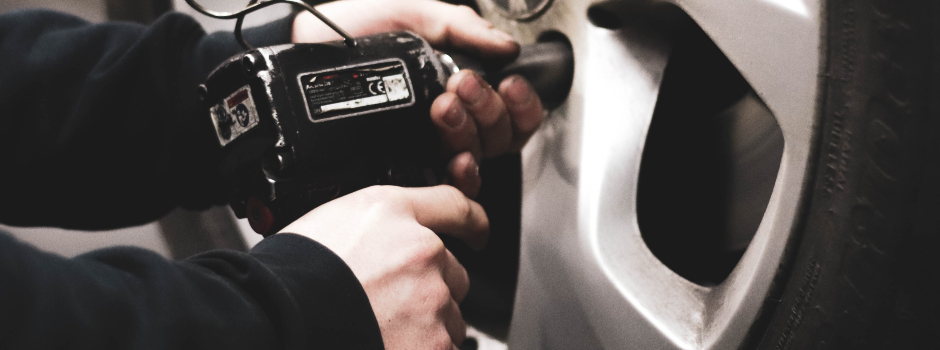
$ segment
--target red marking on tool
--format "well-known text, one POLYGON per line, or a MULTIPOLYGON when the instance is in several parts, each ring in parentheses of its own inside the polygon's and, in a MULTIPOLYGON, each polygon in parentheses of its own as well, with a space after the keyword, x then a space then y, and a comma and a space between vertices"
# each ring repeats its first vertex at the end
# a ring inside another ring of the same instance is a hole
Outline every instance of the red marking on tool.
POLYGON ((273 228, 275 219, 273 214, 267 206, 260 200, 257 198, 253 197, 247 201, 247 215, 249 223, 253 230, 258 233, 267 236, 272 229, 273 228))
POLYGON ((243 89, 227 100, 227 102, 228 108, 232 108, 242 102, 248 98, 248 91, 247 89, 243 89))

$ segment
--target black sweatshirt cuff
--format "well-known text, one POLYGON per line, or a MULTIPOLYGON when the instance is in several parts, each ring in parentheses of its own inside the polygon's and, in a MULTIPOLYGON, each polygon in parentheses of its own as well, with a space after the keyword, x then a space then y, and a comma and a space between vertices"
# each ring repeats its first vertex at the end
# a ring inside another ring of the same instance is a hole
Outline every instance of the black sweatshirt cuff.
POLYGON ((368 298, 358 279, 345 263, 329 249, 315 241, 300 235, 284 233, 268 237, 254 247, 249 253, 274 272, 288 289, 297 305, 306 328, 307 344, 325 349, 383 349, 383 344, 380 330, 368 298))

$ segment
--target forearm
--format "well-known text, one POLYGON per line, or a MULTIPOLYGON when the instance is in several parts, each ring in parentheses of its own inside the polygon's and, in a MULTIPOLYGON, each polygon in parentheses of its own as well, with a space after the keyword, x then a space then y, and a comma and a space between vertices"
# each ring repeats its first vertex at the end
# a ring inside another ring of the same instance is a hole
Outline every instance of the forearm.
MULTIPOLYGON (((144 223, 157 218, 176 206, 200 208, 222 201, 216 182, 218 146, 208 116, 197 108, 196 87, 216 64, 241 50, 229 32, 206 35, 193 19, 178 13, 168 14, 149 27, 125 23, 91 24, 71 16, 36 9, 0 15, 0 102, 0 161, 5 171, 0 172, 0 198, 10 204, 0 215, 0 222, 16 225, 43 225, 87 229, 101 229, 144 223)), ((257 46, 290 41, 290 19, 285 19, 263 28, 245 33, 257 46)))
POLYGON ((280 235, 264 241, 250 253, 214 251, 179 262, 169 261, 145 250, 124 247, 102 250, 69 259, 38 251, 0 233, 0 349, 28 348, 165 349, 193 348, 204 349, 352 348, 381 348, 381 337, 368 301, 357 279, 339 258, 314 241, 295 235, 280 235))

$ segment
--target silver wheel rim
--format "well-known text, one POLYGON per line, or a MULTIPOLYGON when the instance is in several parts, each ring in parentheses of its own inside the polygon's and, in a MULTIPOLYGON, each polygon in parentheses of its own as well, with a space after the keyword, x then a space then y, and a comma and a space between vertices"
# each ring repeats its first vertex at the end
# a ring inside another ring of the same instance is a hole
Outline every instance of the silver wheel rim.
MULTIPOLYGON (((545 348, 727 349, 740 346, 757 317, 794 230, 807 175, 816 117, 822 4, 819 0, 678 0, 674 2, 700 26, 733 63, 775 115, 783 134, 785 146, 774 189, 760 226, 737 267, 721 285, 708 288, 688 282, 661 263, 644 244, 636 218, 636 187, 644 144, 671 45, 657 30, 627 25, 615 31, 593 26, 587 19, 588 8, 600 1, 554 1, 538 16, 523 22, 506 18, 487 0, 479 2, 483 16, 524 43, 534 42, 543 32, 558 31, 570 39, 575 55, 575 79, 568 101, 552 112, 543 127, 523 152, 523 194, 522 243, 519 282, 509 340, 510 348, 526 349, 545 348)), ((640 11, 628 1, 623 1, 623 11, 640 11)))

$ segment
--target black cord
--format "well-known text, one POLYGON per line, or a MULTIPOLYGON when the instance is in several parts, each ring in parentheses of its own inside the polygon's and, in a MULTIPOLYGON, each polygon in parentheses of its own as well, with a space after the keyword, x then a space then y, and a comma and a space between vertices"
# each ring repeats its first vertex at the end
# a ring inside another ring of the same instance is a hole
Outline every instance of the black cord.
POLYGON ((257 0, 251 0, 246 8, 236 12, 221 12, 208 10, 199 4, 194 0, 185 0, 193 9, 207 16, 220 19, 236 19, 236 26, 234 32, 236 39, 243 48, 250 51, 252 48, 244 39, 241 32, 243 22, 246 15, 269 6, 280 3, 287 3, 307 10, 344 38, 344 44, 352 48, 357 45, 356 41, 349 34, 313 7, 303 1, 297 0, 271 0, 260 2, 257 0))
MULTIPOLYGON (((247 15, 247 13, 241 15, 237 17, 235 26, 234 31, 235 38, 240 45, 246 50, 252 50, 253 46, 248 43, 244 38, 242 34, 242 28, 245 16, 247 15)), ((247 7, 251 7, 252 5, 256 4, 258 0, 252 0, 248 3, 247 7)))

